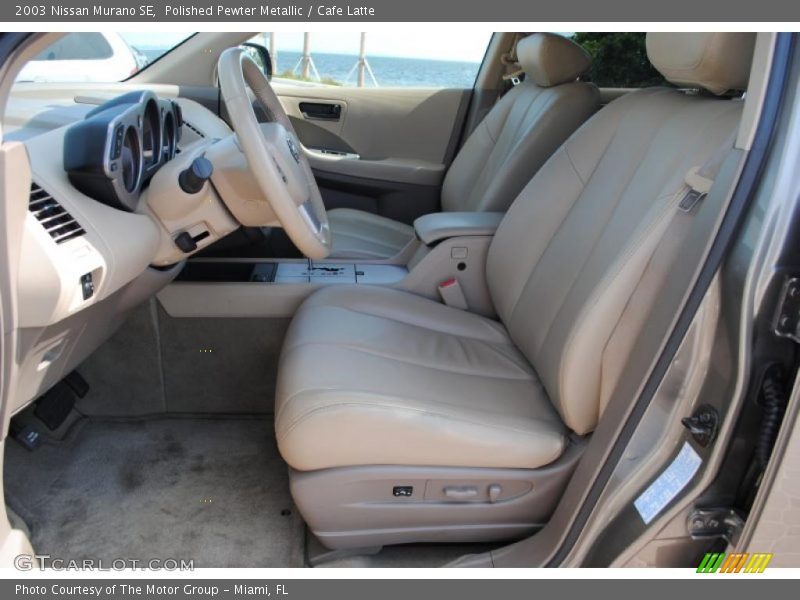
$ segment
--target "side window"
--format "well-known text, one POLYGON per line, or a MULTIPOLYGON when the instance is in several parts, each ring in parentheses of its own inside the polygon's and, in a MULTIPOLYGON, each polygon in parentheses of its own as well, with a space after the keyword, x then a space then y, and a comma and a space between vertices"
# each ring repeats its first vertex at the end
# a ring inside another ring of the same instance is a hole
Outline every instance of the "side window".
POLYGON ((109 43, 101 33, 71 33, 61 38, 37 56, 34 60, 43 61, 82 60, 99 60, 108 59, 113 56, 113 51, 109 43))
POLYGON ((472 88, 491 37, 491 33, 462 35, 435 35, 431 32, 408 31, 393 33, 330 33, 324 32, 306 33, 283 32, 259 34, 250 41, 269 48, 273 64, 273 78, 276 82, 306 86, 396 87, 439 88, 472 88))
POLYGON ((58 39, 25 65, 16 78, 17 82, 55 83, 80 82, 115 82, 125 80, 175 48, 194 34, 185 32, 148 31, 136 32, 105 32, 82 32, 70 33, 58 39))
POLYGON ((571 35, 572 39, 586 49, 592 55, 593 63, 589 73, 583 78, 602 88, 636 88, 665 85, 665 80, 650 63, 647 57, 645 45, 645 32, 584 33, 579 32, 571 35))

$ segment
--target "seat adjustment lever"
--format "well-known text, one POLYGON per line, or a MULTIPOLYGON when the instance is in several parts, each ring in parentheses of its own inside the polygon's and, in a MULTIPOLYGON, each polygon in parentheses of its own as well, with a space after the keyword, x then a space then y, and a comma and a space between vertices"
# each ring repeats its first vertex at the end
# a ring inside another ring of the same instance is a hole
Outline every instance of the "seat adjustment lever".
POLYGON ((474 486, 449 486, 444 488, 444 495, 448 498, 456 500, 465 500, 477 497, 478 495, 478 488, 474 486))

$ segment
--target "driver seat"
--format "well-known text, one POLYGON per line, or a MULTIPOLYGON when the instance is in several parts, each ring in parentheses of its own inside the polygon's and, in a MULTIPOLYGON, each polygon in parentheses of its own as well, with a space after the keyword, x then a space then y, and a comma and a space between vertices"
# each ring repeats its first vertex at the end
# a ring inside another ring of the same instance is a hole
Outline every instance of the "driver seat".
MULTIPOLYGON (((592 84, 576 80, 591 66, 591 58, 583 48, 565 37, 550 33, 535 33, 520 40, 517 45, 518 61, 526 75, 525 80, 510 90, 492 109, 469 137, 448 170, 442 186, 441 205, 443 211, 505 211, 527 182, 569 135, 600 107, 599 90, 592 84)), ((328 211, 333 245, 330 258, 386 259, 396 255, 414 238, 414 229, 407 224, 361 210, 341 208, 328 211)))
MULTIPOLYGON (((281 454, 289 465, 292 496, 311 530, 328 547, 339 548, 407 542, 484 541, 521 537, 547 522, 580 455, 586 435, 596 428, 649 311, 669 282, 670 260, 680 243, 670 235, 672 220, 693 218, 678 207, 690 189, 685 177, 721 155, 727 157, 742 114, 742 98, 686 93, 678 89, 650 88, 625 95, 596 114, 555 153, 515 200, 496 233, 487 258, 486 277, 499 322, 398 290, 364 285, 330 286, 313 294, 300 307, 288 331, 280 363, 276 402, 276 435, 281 454)), ((666 78, 682 86, 701 87, 715 94, 747 88, 755 33, 651 33, 647 39, 648 58, 666 78)))

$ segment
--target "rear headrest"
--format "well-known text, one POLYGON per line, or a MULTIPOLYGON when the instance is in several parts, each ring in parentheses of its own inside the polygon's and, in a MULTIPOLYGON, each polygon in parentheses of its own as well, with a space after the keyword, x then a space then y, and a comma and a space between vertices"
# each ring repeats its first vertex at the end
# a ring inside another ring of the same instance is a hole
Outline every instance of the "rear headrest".
POLYGON ((560 35, 549 33, 535 33, 519 40, 517 44, 517 60, 529 79, 539 86, 544 87, 550 87, 576 80, 578 76, 585 72, 591 66, 591 57, 581 46, 560 35))
POLYGON ((756 35, 755 33, 717 32, 710 33, 694 32, 652 32, 647 34, 646 43, 648 57, 653 66, 669 81, 677 85, 703 88, 715 94, 721 94, 729 90, 745 90, 748 82, 756 35))

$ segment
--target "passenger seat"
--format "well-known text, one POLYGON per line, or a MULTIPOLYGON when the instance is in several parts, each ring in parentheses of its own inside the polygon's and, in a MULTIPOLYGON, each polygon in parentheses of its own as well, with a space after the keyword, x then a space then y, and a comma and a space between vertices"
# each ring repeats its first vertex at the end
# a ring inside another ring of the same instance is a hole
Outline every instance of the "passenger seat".
MULTIPOLYGON (((517 45, 518 61, 525 73, 525 80, 508 92, 492 109, 467 140, 452 164, 444 180, 441 195, 442 211, 505 211, 526 184, 553 153, 575 130, 600 107, 599 91, 593 84, 576 81, 591 66, 591 58, 583 48, 563 36, 549 33, 536 33, 520 40, 517 45)), ((343 208, 328 211, 333 243, 331 258, 384 259, 396 255, 413 239, 414 229, 409 225, 364 211, 343 208)))
POLYGON ((284 339, 276 391, 276 438, 282 457, 289 463, 292 495, 311 532, 329 548, 416 542, 483 542, 529 535, 549 519, 570 476, 585 436, 596 429, 609 406, 657 306, 687 285, 720 221, 743 151, 733 147, 742 117, 756 35, 752 33, 648 33, 646 48, 651 62, 673 84, 708 90, 704 93, 665 87, 638 90, 611 102, 559 148, 513 202, 490 244, 485 267, 488 290, 500 320, 493 320, 401 290, 369 285, 336 285, 314 292, 298 309, 284 339), (678 264, 687 264, 680 284, 678 264))

